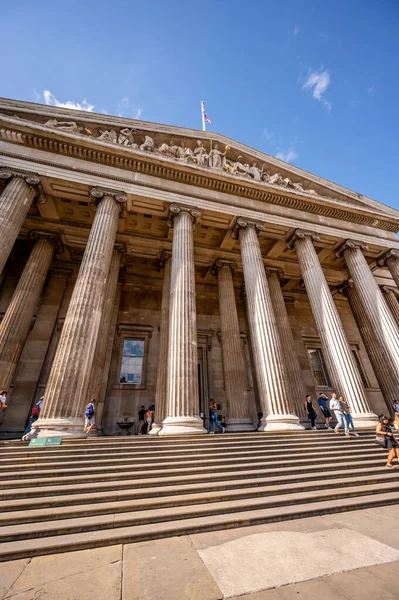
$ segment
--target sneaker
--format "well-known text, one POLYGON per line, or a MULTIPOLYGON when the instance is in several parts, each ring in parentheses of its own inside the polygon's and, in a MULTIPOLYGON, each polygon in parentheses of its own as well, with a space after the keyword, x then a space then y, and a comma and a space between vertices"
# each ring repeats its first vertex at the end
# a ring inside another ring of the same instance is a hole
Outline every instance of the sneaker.
POLYGON ((334 432, 337 434, 340 434, 339 430, 335 429, 334 428, 334 432))
POLYGON ((317 427, 315 426, 311 428, 313 429, 311 430, 317 430, 317 427))
POLYGON ((214 434, 215 432, 214 431, 210 431, 209 434, 214 434))
POLYGON ((353 432, 353 435, 357 437, 359 437, 359 434, 357 432, 353 432))
POLYGON ((390 468, 390 469, 394 468, 394 465, 390 464, 386 464, 386 468, 390 468))
POLYGON ((325 426, 327 429, 331 429, 326 423, 325 426))
POLYGON ((222 433, 225 433, 226 430, 225 427, 222 427, 222 433))
POLYGON ((332 430, 332 429, 329 425, 328 428, 327 426, 328 430, 332 430))

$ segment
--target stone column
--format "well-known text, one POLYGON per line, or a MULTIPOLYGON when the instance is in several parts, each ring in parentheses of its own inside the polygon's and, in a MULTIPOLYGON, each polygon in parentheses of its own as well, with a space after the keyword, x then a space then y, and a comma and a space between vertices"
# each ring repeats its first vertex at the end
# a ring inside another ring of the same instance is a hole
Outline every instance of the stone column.
POLYGON ((342 288, 348 299, 368 355, 383 396, 390 410, 394 401, 399 398, 399 387, 398 380, 395 375, 390 366, 390 360, 387 356, 384 350, 380 345, 374 331, 367 314, 364 309, 356 289, 352 281, 342 288))
POLYGON ((98 336, 90 374, 87 395, 87 399, 95 398, 97 403, 96 412, 96 431, 101 431, 101 419, 103 410, 103 406, 100 402, 100 391, 102 386, 103 378, 107 355, 107 349, 109 341, 109 334, 119 273, 122 258, 126 256, 126 245, 118 245, 113 249, 110 267, 107 278, 100 324, 98 336))
POLYGON ((200 215, 200 211, 194 208, 173 204, 169 210, 169 225, 174 227, 172 254, 170 289, 169 320, 166 417, 159 435, 193 434, 206 433, 202 420, 199 415, 198 365, 197 346, 196 309, 194 254, 193 229, 196 220, 200 215))
POLYGON ((291 398, 291 404, 294 408, 296 414, 300 415, 304 413, 304 404, 306 392, 302 377, 299 361, 296 353, 294 340, 279 278, 284 273, 279 269, 267 267, 266 273, 274 312, 281 341, 285 363, 289 384, 289 390, 291 398))
POLYGON ((337 256, 343 256, 345 260, 360 302, 369 322, 371 329, 386 363, 399 391, 399 329, 378 285, 362 251, 368 248, 364 244, 347 239, 336 251, 337 256))
POLYGON ((0 387, 7 390, 11 383, 34 316, 34 312, 39 300, 50 266, 53 256, 55 247, 61 243, 58 235, 32 234, 38 238, 35 244, 16 288, 9 306, 0 325, 0 387))
POLYGON ((223 370, 226 395, 228 406, 228 417, 225 429, 229 432, 252 431, 256 429, 249 415, 248 398, 246 380, 246 371, 241 341, 237 309, 233 283, 232 274, 237 264, 221 259, 217 259, 211 272, 218 277, 219 304, 220 312, 222 347, 223 370))
POLYGON ((5 169, 0 169, 0 179, 10 180, 0 197, 0 273, 1 273, 17 238, 25 218, 38 191, 37 187, 40 182, 39 176, 32 174, 24 174, 5 169))
POLYGON ((381 267, 387 267, 389 270, 399 290, 399 249, 391 249, 381 256, 377 261, 378 265, 381 267))
POLYGON ((39 430, 39 437, 58 435, 65 437, 85 437, 83 430, 83 420, 85 403, 88 399, 87 392, 100 324, 107 282, 121 207, 126 203, 127 197, 124 193, 95 188, 91 190, 92 196, 99 200, 92 227, 69 306, 47 385, 41 415, 34 428, 39 430))
POLYGON ((169 313, 170 291, 171 260, 171 253, 163 249, 161 255, 160 266, 164 269, 164 274, 162 290, 161 313, 157 375, 156 382, 155 405, 155 420, 150 431, 150 435, 157 435, 162 428, 162 423, 166 415, 167 374, 169 333, 169 313))
POLYGON ((286 244, 291 248, 295 247, 304 282, 320 339, 323 354, 329 374, 337 394, 342 394, 347 399, 351 406, 353 419, 357 427, 369 427, 375 425, 376 417, 369 407, 362 381, 336 307, 313 244, 313 240, 318 240, 318 236, 310 232, 302 230, 296 230, 286 244))
POLYGON ((287 375, 285 371, 283 353, 273 308, 258 238, 259 231, 263 229, 263 224, 239 218, 231 235, 240 239, 242 261, 247 299, 249 322, 250 326, 259 396, 263 417, 259 430, 275 431, 282 430, 303 429, 290 404, 287 375))
POLYGON ((399 328, 399 308, 398 295, 398 291, 388 286, 384 286, 381 288, 385 299, 397 325, 399 328))

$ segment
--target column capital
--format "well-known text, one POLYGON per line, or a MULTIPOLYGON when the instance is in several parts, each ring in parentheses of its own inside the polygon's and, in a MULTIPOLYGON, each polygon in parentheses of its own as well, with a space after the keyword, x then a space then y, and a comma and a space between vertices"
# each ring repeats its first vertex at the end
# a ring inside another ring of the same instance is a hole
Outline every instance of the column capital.
POLYGON ((95 198, 96 204, 104 198, 109 197, 113 198, 119 205, 121 215, 124 212, 128 197, 127 194, 118 190, 113 190, 95 187, 90 190, 90 195, 95 198))
POLYGON ((393 293, 397 296, 399 296, 399 291, 396 287, 384 285, 380 287, 385 294, 392 293, 393 293))
POLYGON ((62 241, 61 236, 58 232, 49 232, 38 230, 33 230, 29 232, 28 236, 30 239, 37 240, 42 239, 46 240, 53 245, 55 250, 56 254, 61 254, 64 250, 64 246, 62 241))
POLYGON ((230 235, 231 235, 232 239, 239 240, 239 233, 240 229, 247 228, 254 228, 258 236, 259 232, 264 230, 264 225, 262 222, 248 219, 246 218, 238 217, 234 225, 230 235))
POLYGON ((343 257, 346 250, 351 249, 360 249, 361 251, 366 250, 368 249, 368 245, 360 241, 348 239, 347 239, 339 245, 338 248, 335 249, 334 253, 337 258, 341 258, 343 257))
POLYGON ((378 266, 382 267, 386 267, 387 265, 387 261, 392 258, 399 258, 399 250, 397 249, 390 249, 382 255, 377 259, 377 262, 378 266))
POLYGON ((0 168, 0 179, 9 180, 9 179, 18 178, 22 179, 28 184, 34 187, 40 185, 40 178, 38 174, 34 173, 28 173, 6 168, 0 168))
POLYGON ((224 267, 228 267, 233 275, 236 270, 237 270, 238 266, 236 262, 235 261, 227 260, 221 258, 217 258, 211 268, 211 273, 213 276, 217 276, 218 271, 222 268, 224 267))
POLYGON ((161 252, 160 258, 159 260, 160 268, 161 270, 165 268, 166 263, 172 256, 172 251, 170 250, 163 249, 161 252))
POLYGON ((286 240, 286 246, 290 249, 294 249, 296 241, 305 239, 310 238, 312 242, 315 241, 319 241, 320 236, 314 232, 308 230, 302 229, 295 229, 289 236, 286 240))
POLYGON ((284 272, 281 268, 277 267, 273 267, 267 266, 266 265, 265 270, 267 276, 271 276, 273 274, 277 274, 277 276, 279 279, 283 277, 284 277, 284 272))
POLYGON ((168 214, 167 223, 168 227, 173 228, 174 217, 183 212, 189 215, 192 220, 194 226, 201 214, 201 212, 198 208, 175 203, 174 203, 169 206, 168 210, 168 214))

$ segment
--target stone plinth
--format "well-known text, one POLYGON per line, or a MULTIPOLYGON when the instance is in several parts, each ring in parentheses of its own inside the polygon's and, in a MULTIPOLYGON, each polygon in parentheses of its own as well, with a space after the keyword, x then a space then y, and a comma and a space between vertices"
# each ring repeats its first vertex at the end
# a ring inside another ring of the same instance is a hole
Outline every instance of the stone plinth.
POLYGON ((232 234, 240 239, 242 261, 247 299, 248 313, 260 404, 264 415, 259 430, 261 431, 298 430, 303 429, 289 404, 288 380, 285 370, 283 353, 266 276, 258 238, 259 231, 263 228, 262 224, 239 218, 232 234))
POLYGON ((356 427, 360 428, 373 426, 377 419, 376 415, 370 410, 361 378, 336 307, 312 241, 317 241, 318 237, 311 232, 300 230, 296 230, 287 243, 290 248, 295 247, 296 252, 314 318, 319 335, 324 359, 326 363, 328 372, 337 395, 342 394, 351 406, 352 414, 356 427))
POLYGON ((218 277, 219 304, 220 311, 222 346, 223 370, 226 396, 228 405, 228 417, 225 428, 228 432, 251 431, 256 429, 249 416, 248 397, 246 386, 246 378, 245 365, 241 341, 239 323, 232 276, 232 272, 236 265, 230 262, 220 259, 215 262, 212 273, 218 277))
POLYGON ((121 206, 128 200, 123 193, 94 189, 91 194, 99 200, 90 234, 68 310, 47 385, 41 416, 35 424, 39 437, 58 435, 65 437, 85 437, 83 430, 84 407, 88 399, 87 395, 90 375, 100 326, 108 275, 110 267, 121 206))
POLYGON ((37 193, 37 187, 40 182, 39 176, 32 174, 24 174, 2 169, 0 172, 0 178, 10 180, 0 197, 0 273, 1 273, 20 231, 26 216, 37 193))
POLYGON ((201 213, 196 209, 173 204, 170 208, 169 224, 174 228, 173 238, 170 289, 168 351, 166 417, 159 435, 178 435, 206 433, 202 420, 199 416, 198 363, 197 348, 196 305, 194 259, 193 229, 194 223, 201 213))

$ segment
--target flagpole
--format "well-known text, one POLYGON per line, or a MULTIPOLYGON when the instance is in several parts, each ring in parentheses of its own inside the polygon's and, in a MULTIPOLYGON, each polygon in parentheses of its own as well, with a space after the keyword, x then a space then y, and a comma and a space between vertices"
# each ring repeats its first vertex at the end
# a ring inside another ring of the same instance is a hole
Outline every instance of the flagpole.
POLYGON ((202 124, 202 130, 205 131, 206 131, 205 117, 204 118, 205 112, 204 105, 204 101, 201 101, 201 106, 202 124))

